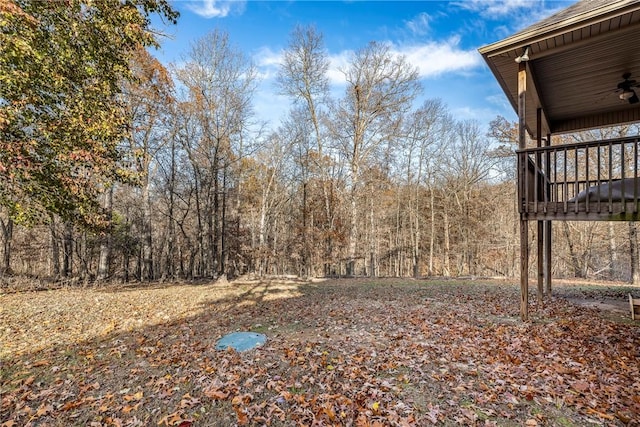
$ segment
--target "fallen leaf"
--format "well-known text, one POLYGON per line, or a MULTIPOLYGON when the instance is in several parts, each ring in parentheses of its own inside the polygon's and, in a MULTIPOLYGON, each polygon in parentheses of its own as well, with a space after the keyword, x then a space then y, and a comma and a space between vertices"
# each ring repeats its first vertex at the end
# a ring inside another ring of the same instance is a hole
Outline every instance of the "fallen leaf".
POLYGON ((204 391, 205 396, 206 396, 214 400, 221 400, 226 399, 229 395, 229 393, 223 391, 218 389, 208 389, 204 391))
POLYGON ((35 414, 34 417, 40 417, 44 415, 48 414, 53 411, 53 406, 49 404, 45 404, 43 403, 38 409, 35 414))
POLYGON ((582 392, 588 391, 590 387, 588 382, 581 380, 579 380, 572 383, 572 387, 577 391, 582 392))
POLYGON ((132 395, 126 395, 123 397, 125 401, 137 401, 142 399, 144 395, 143 391, 139 391, 132 395))
POLYGON ((200 403, 200 399, 194 398, 188 393, 186 393, 182 398, 180 403, 180 407, 184 409, 186 408, 190 408, 200 403))

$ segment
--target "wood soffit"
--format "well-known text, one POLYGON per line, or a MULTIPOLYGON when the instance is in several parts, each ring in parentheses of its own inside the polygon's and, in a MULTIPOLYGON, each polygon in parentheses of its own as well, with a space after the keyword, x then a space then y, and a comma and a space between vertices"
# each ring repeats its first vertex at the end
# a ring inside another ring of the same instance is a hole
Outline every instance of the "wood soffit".
MULTIPOLYGON (((518 65, 515 61, 529 45, 529 59, 527 63, 526 126, 531 137, 535 139, 540 131, 543 138, 548 134, 562 133, 640 121, 640 103, 632 104, 619 99, 618 83, 623 80, 622 75, 628 72, 640 85, 640 0, 582 0, 566 9, 507 38, 479 49, 516 112, 518 103, 518 65), (537 129, 536 111, 539 107, 543 110, 541 130, 537 129)), ((640 97, 640 87, 635 90, 640 97)))

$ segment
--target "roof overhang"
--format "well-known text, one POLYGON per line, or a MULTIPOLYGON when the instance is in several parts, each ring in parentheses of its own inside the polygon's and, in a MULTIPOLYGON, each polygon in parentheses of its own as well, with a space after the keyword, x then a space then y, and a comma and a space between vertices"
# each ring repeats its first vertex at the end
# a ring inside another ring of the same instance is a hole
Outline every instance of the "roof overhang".
MULTIPOLYGON (((479 49, 516 112, 518 101, 518 71, 519 65, 516 61, 528 46, 526 106, 525 124, 529 133, 533 137, 615 125, 640 121, 640 103, 632 104, 619 98, 617 86, 623 79, 623 74, 628 73, 640 84, 640 0, 583 0, 558 13, 507 38, 479 49), (540 130, 537 126, 537 109, 542 110, 540 130)), ((640 87, 635 90, 640 97, 640 87)))

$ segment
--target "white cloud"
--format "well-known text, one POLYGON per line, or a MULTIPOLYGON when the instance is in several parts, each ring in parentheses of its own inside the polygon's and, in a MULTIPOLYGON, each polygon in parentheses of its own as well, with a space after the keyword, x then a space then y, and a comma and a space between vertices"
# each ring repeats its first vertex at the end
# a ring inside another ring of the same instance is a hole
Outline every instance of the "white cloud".
MULTIPOLYGON (((417 45, 402 45, 393 47, 393 53, 397 55, 404 55, 410 64, 418 68, 420 77, 425 78, 437 77, 446 73, 463 72, 469 71, 481 65, 482 59, 475 49, 465 50, 459 47, 460 37, 452 37, 446 40, 429 42, 417 45)), ((282 61, 282 52, 275 52, 267 47, 263 47, 253 56, 262 79, 274 78, 282 61)), ((331 85, 342 86, 346 83, 344 72, 349 66, 354 51, 346 50, 329 56, 330 66, 327 74, 331 85)))
MULTIPOLYGON (((464 50, 459 47, 460 37, 452 37, 446 40, 430 41, 422 44, 402 45, 391 45, 393 54, 405 56, 410 64, 418 68, 420 79, 434 79, 439 84, 437 79, 447 74, 458 74, 470 72, 482 64, 481 56, 474 50, 464 50)), ((253 56, 253 60, 257 67, 261 82, 254 105, 258 116, 275 124, 279 118, 284 117, 290 106, 290 100, 276 93, 274 82, 283 57, 283 51, 275 51, 265 46, 255 52, 253 56)), ((348 68, 354 52, 350 50, 344 50, 329 55, 330 66, 327 74, 332 95, 337 98, 341 96, 346 84, 344 71, 348 68)), ((487 116, 486 112, 471 110, 458 112, 463 117, 472 117, 487 116)))
MULTIPOLYGON (((446 40, 429 42, 417 45, 395 45, 392 52, 397 55, 404 55, 409 63, 418 68, 420 78, 432 78, 447 73, 468 71, 482 65, 482 59, 475 49, 465 50, 459 48, 459 37, 452 37, 446 40)), ((343 72, 348 68, 353 52, 346 50, 330 56, 330 67, 327 74, 332 85, 345 85, 345 76, 343 72)))
POLYGON ((432 19, 430 15, 424 12, 418 15, 405 23, 406 27, 410 30, 413 35, 424 35, 428 33, 430 29, 430 23, 432 19))
POLYGON ((542 1, 522 0, 465 0, 452 3, 460 8, 480 13, 483 16, 491 18, 498 18, 506 16, 517 10, 534 8, 542 1))
POLYGON ((203 0, 198 2, 192 2, 187 4, 188 8, 195 13, 205 18, 222 18, 227 16, 231 13, 243 13, 246 4, 246 0, 203 0))
POLYGON ((421 78, 426 78, 435 77, 447 73, 468 71, 482 64, 481 57, 475 49, 469 50, 464 50, 459 48, 459 37, 451 37, 450 39, 441 41, 430 41, 424 44, 419 45, 405 46, 397 48, 396 52, 405 56, 410 63, 418 68, 419 72, 421 78))
POLYGON ((491 110, 479 108, 473 108, 469 106, 464 106, 462 107, 457 107, 452 109, 451 112, 454 117, 459 120, 476 120, 479 122, 486 118, 487 115, 491 115, 493 118, 493 111, 491 110))
POLYGON ((261 47, 254 56, 254 58, 259 66, 268 66, 266 67, 274 66, 278 66, 282 63, 283 51, 275 52, 270 48, 266 46, 261 47))
POLYGON ((341 86, 346 84, 345 76, 344 71, 346 71, 348 67, 352 57, 353 51, 349 50, 345 50, 330 56, 330 64, 329 69, 327 74, 331 84, 341 86))
POLYGON ((275 128, 278 122, 284 118, 291 106, 291 101, 286 97, 276 93, 271 82, 262 82, 260 87, 256 92, 253 101, 253 106, 256 113, 256 119, 267 122, 275 128))
POLYGON ((259 78, 263 80, 274 78, 282 61, 283 51, 275 52, 265 45, 253 55, 253 59, 258 69, 259 78))
POLYGON ((509 26, 498 27, 498 31, 503 33, 506 28, 505 35, 513 33, 556 13, 574 3, 574 0, 554 0, 554 2, 543 0, 464 0, 452 2, 451 4, 462 9, 479 14, 483 19, 498 20, 508 18, 509 26))
MULTIPOLYGON (((257 67, 258 71, 258 76, 261 81, 271 81, 275 79, 283 59, 283 51, 274 51, 266 46, 262 46, 253 56, 253 60, 257 67)), ((345 76, 342 71, 348 68, 350 59, 353 54, 352 50, 345 50, 329 56, 329 60, 330 64, 327 73, 330 85, 334 87, 341 87, 345 85, 345 76)))
POLYGON ((506 97, 503 93, 499 93, 501 94, 496 94, 487 96, 485 99, 489 105, 506 110, 508 110, 512 109, 512 108, 509 102, 506 97))

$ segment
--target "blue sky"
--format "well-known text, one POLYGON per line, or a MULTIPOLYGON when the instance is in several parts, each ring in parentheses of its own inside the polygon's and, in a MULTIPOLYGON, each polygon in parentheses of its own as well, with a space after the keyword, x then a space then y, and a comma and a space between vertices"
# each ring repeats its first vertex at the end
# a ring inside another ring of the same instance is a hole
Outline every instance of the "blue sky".
POLYGON ((282 0, 262 1, 174 0, 172 5, 182 13, 177 26, 165 27, 155 25, 169 36, 162 40, 162 47, 154 53, 165 65, 182 62, 189 50, 191 43, 214 29, 226 31, 233 45, 251 58, 258 67, 262 79, 254 103, 257 115, 275 127, 288 110, 289 101, 277 94, 273 82, 282 51, 287 45, 290 33, 296 24, 313 25, 322 33, 331 59, 330 77, 334 94, 340 96, 344 83, 339 68, 345 66, 349 52, 363 47, 370 41, 390 43, 394 52, 407 56, 410 62, 418 68, 424 89, 421 100, 440 97, 457 119, 475 119, 483 126, 500 114, 513 121, 517 117, 476 49, 481 46, 501 39, 575 2, 560 0, 469 0, 447 1, 288 1, 282 0))

